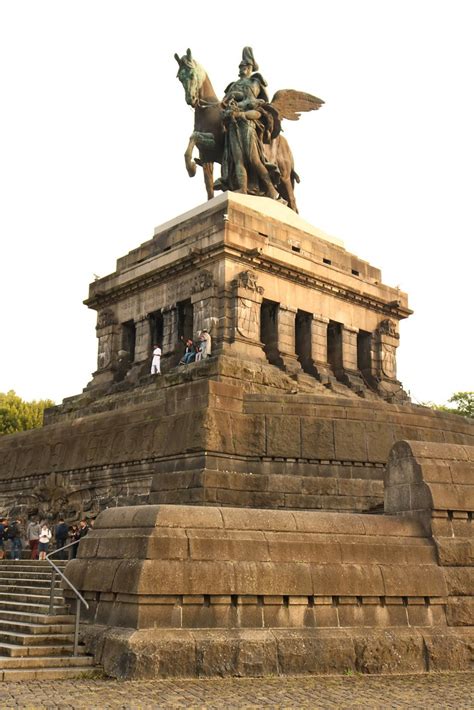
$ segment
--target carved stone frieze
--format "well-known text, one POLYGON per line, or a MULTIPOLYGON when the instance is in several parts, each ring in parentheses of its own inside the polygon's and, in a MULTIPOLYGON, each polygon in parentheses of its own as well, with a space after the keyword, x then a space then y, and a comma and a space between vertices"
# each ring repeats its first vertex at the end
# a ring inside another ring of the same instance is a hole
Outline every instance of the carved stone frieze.
POLYGON ((214 285, 214 278, 212 272, 205 270, 199 272, 195 275, 192 283, 191 292, 193 294, 201 292, 214 285))
POLYGON ((378 330, 379 334, 384 335, 388 335, 394 338, 399 339, 399 335, 397 332, 396 325, 394 321, 390 319, 384 319, 379 323, 378 330))
POLYGON ((117 321, 113 312, 111 309, 106 309, 98 313, 96 329, 98 330, 108 326, 116 325, 117 321))
POLYGON ((264 292, 263 287, 257 285, 258 278, 255 272, 248 270, 239 273, 237 277, 233 283, 237 288, 244 288, 250 291, 256 292, 261 296, 264 292))

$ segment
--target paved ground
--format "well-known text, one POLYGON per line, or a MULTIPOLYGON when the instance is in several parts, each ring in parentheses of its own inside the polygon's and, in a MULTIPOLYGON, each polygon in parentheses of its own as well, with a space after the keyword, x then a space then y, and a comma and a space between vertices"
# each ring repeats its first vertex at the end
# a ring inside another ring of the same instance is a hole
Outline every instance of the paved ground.
POLYGON ((89 680, 0 682, 0 708, 43 709, 55 708, 68 709, 108 709, 139 710, 161 708, 189 708, 229 710, 233 708, 323 708, 328 710, 332 708, 404 708, 430 710, 442 708, 452 708, 457 710, 474 708, 474 673, 451 673, 402 676, 364 676, 280 678, 264 679, 221 679, 138 681, 89 680))

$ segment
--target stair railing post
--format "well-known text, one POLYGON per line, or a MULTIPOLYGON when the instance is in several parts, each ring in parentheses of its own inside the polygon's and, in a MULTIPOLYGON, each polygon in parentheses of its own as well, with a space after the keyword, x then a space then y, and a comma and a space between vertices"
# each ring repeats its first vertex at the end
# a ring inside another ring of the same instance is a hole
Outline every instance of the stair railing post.
POLYGON ((50 615, 54 615, 54 591, 55 585, 56 573, 54 568, 52 568, 51 581, 50 597, 49 606, 49 613, 50 615))
POLYGON ((73 655, 76 656, 78 655, 79 637, 80 613, 81 603, 79 598, 76 598, 76 612, 75 625, 74 644, 74 648, 73 655))

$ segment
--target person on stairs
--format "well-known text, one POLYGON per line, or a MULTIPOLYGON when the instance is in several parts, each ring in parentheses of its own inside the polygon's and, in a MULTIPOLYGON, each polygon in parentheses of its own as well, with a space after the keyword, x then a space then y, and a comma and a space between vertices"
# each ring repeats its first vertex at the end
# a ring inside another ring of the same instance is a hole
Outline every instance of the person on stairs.
POLYGON ((51 540, 52 535, 51 531, 46 522, 42 522, 39 538, 39 560, 45 560, 48 549, 49 544, 51 540))

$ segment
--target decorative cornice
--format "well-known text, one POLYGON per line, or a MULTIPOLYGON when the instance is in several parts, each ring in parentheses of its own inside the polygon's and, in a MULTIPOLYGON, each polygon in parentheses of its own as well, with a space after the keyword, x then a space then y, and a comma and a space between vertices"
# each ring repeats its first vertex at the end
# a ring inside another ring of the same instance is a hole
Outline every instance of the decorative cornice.
POLYGON ((221 243, 202 249, 196 249, 191 251, 184 257, 164 266, 158 267, 146 275, 138 276, 123 284, 85 300, 84 304, 93 309, 98 309, 110 305, 138 292, 179 275, 187 274, 223 255, 238 260, 241 265, 249 265, 254 270, 260 270, 330 295, 340 299, 369 309, 386 316, 390 316, 398 320, 408 317, 414 311, 398 305, 398 301, 387 302, 365 293, 361 293, 327 278, 316 276, 266 255, 258 252, 254 249, 247 250, 237 245, 221 243))

